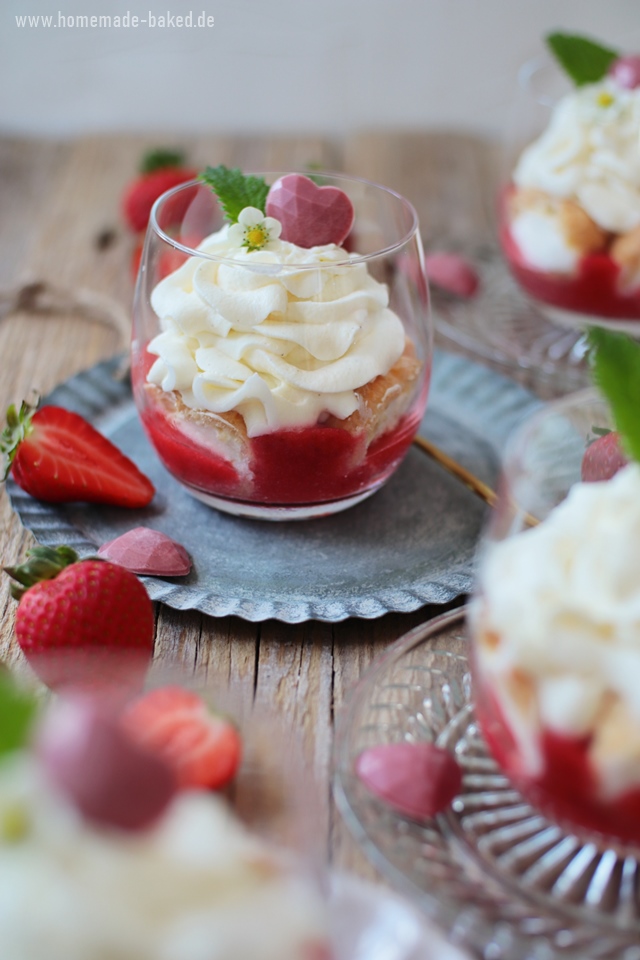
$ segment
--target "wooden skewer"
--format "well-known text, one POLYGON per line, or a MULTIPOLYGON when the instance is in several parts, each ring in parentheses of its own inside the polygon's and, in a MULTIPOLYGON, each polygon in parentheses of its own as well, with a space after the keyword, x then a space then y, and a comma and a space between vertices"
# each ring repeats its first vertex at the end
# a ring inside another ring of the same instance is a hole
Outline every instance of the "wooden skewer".
POLYGON ((421 436, 417 435, 413 442, 430 457, 463 483, 469 489, 491 507, 495 506, 497 499, 497 493, 489 486, 430 441, 421 436))
MULTIPOLYGON (((496 505, 498 498, 497 492, 430 441, 418 434, 414 439, 414 444, 451 474, 459 480, 471 491, 492 508, 496 505)), ((539 520, 530 514, 526 513, 524 517, 525 526, 532 527, 538 524, 539 520)))

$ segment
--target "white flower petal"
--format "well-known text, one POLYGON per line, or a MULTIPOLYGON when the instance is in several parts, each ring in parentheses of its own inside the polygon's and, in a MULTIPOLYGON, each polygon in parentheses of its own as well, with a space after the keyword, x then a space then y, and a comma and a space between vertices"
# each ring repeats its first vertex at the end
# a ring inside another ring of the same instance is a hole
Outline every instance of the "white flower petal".
POLYGON ((252 207, 245 207, 240 213, 238 217, 238 222, 245 226, 254 226, 262 222, 264 215, 258 208, 252 207))
POLYGON ((265 217, 263 221, 263 226, 268 230, 270 239, 278 239, 282 231, 282 223, 273 217, 265 217))
POLYGON ((234 245, 241 246, 244 240, 245 227, 239 223, 229 225, 228 232, 228 242, 234 245))

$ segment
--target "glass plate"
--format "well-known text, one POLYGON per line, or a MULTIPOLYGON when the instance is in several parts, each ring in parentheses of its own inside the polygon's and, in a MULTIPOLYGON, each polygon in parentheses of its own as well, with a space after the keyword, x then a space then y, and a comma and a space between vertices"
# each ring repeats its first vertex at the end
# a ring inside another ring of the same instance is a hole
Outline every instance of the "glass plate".
POLYGON ((489 960, 550 960, 554 958, 640 960, 640 863, 632 851, 606 849, 563 831, 532 808, 511 785, 488 754, 474 718, 463 611, 453 611, 411 631, 373 664, 352 695, 337 730, 335 786, 336 802, 354 836, 377 868, 443 928, 453 942, 489 960), (449 810, 434 819, 417 822, 401 816, 370 794, 354 774, 355 758, 367 747, 400 740, 432 740, 454 752, 464 771, 463 790, 449 810))
POLYGON ((434 286, 432 303, 436 328, 446 339, 485 359, 502 364, 511 371, 526 371, 532 389, 567 392, 586 386, 590 383, 584 336, 581 331, 553 323, 522 293, 510 274, 498 249, 490 244, 457 250, 472 261, 480 273, 480 289, 475 297, 465 300, 447 295, 434 286))

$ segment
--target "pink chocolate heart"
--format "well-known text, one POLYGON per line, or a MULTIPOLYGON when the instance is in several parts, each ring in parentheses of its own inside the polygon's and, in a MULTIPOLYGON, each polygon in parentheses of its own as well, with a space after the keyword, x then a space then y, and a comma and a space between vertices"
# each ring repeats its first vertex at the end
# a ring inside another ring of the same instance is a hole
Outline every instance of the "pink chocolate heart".
POLYGON ((462 782, 461 768, 451 754, 432 743, 418 743, 400 742, 379 745, 366 750, 356 759, 356 772, 359 778, 370 791, 400 812, 412 818, 423 819, 432 817, 447 807, 460 791, 462 782))
POLYGON ((161 532, 143 527, 136 527, 118 538, 102 545, 98 551, 98 556, 127 568, 133 573, 166 576, 184 576, 190 572, 191 562, 189 555, 184 547, 161 532))
POLYGON ((436 252, 425 257, 425 266, 428 278, 431 283, 462 298, 472 298, 478 291, 480 280, 475 266, 466 258, 458 254, 445 252, 436 252))
POLYGON ((339 188, 331 186, 318 186, 308 177, 297 174, 290 174, 279 179, 270 188, 266 204, 266 214, 278 220, 282 226, 281 239, 305 248, 333 243, 339 245, 343 243, 350 231, 354 220, 354 208, 347 194, 339 188))

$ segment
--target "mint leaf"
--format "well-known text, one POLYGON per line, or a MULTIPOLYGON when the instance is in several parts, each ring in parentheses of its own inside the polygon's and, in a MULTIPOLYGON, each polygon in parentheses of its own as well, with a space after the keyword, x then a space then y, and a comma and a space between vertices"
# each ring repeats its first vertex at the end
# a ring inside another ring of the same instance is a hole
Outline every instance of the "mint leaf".
POLYGON ((604 78, 613 62, 619 58, 620 54, 593 41, 584 37, 559 33, 554 33, 546 36, 546 41, 551 51, 564 69, 578 86, 597 82, 604 78))
POLYGON ((265 212, 267 195, 270 189, 263 178, 252 176, 245 176, 239 168, 230 169, 223 165, 215 167, 207 167, 205 171, 199 175, 199 179, 208 184, 216 194, 227 220, 233 223, 237 223, 239 213, 246 207, 251 206, 265 212))
POLYGON ((623 333, 614 332, 597 327, 591 327, 588 333, 590 352, 589 356, 594 381, 609 403, 616 428, 620 435, 623 447, 628 456, 635 461, 640 461, 640 343, 623 333))
POLYGON ((18 749, 26 744, 38 710, 38 703, 36 699, 18 687, 14 682, 8 670, 3 667, 0 670, 0 756, 18 749))

